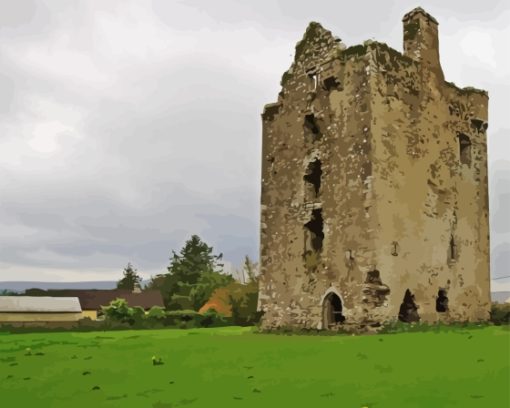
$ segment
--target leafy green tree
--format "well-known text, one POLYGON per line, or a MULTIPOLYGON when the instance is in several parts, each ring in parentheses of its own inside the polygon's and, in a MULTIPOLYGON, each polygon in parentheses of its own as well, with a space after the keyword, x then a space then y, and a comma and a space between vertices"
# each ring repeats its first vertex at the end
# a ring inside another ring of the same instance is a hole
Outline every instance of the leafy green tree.
POLYGON ((184 246, 179 253, 172 251, 172 255, 166 276, 163 282, 159 281, 160 287, 167 309, 173 310, 194 308, 196 311, 202 306, 218 285, 228 284, 229 280, 225 276, 220 273, 222 266, 222 254, 215 255, 212 248, 204 242, 196 235, 192 235, 190 239, 186 241, 184 246))
POLYGON ((109 306, 102 306, 102 311, 106 318, 122 322, 130 322, 135 314, 133 308, 129 307, 127 301, 124 299, 118 298, 110 302, 109 306))
POLYGON ((216 255, 213 254, 213 248, 209 246, 196 235, 192 235, 178 254, 173 250, 170 260, 170 264, 167 271, 181 282, 192 284, 196 284, 201 275, 208 272, 219 272, 223 266, 221 262, 222 254, 216 255))
POLYGON ((232 276, 223 274, 218 272, 205 272, 200 277, 196 284, 193 285, 190 291, 190 298, 192 305, 195 310, 199 309, 208 301, 212 294, 217 288, 224 287, 234 281, 232 276))
POLYGON ((117 289, 121 289, 134 290, 135 286, 139 285, 142 280, 142 278, 137 274, 137 270, 133 267, 131 263, 128 263, 126 267, 123 272, 123 278, 117 282, 117 289))
POLYGON ((159 274, 155 276, 151 276, 150 280, 149 281, 146 285, 144 289, 147 290, 159 290, 164 286, 167 276, 164 274, 159 274))

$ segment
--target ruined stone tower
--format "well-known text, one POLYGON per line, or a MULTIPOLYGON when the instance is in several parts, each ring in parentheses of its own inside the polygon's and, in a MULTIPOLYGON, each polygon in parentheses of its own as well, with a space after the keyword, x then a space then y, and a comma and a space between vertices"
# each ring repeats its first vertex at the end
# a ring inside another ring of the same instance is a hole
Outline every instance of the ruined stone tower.
POLYGON ((445 81, 439 59, 437 21, 420 7, 403 16, 404 50, 403 54, 381 43, 371 41, 347 48, 318 23, 311 23, 297 46, 293 65, 283 74, 278 102, 266 105, 262 114, 263 131, 261 218, 261 271, 259 305, 263 313, 262 328, 288 327, 317 329, 344 327, 367 328, 398 319, 405 322, 476 321, 488 319, 490 306, 488 198, 486 137, 488 96, 486 92, 472 88, 459 88, 445 81))

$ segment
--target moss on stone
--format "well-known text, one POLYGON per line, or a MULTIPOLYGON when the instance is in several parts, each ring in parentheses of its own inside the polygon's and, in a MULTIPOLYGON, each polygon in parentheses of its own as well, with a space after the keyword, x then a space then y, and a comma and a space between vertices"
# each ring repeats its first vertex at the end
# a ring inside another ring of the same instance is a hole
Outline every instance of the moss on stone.
POLYGON ((295 51, 295 59, 298 59, 302 55, 305 50, 307 44, 312 42, 319 38, 320 34, 325 31, 321 24, 317 22, 310 22, 301 41, 296 44, 295 51))
POLYGON ((292 77, 292 74, 288 71, 285 71, 281 79, 280 84, 283 88, 292 77))
POLYGON ((385 43, 374 41, 364 44, 370 51, 375 51, 373 55, 375 59, 379 66, 383 67, 389 70, 391 69, 396 71, 400 70, 402 66, 406 68, 411 66, 417 63, 409 57, 404 55, 398 51, 392 48, 385 43))
POLYGON ((445 85, 449 87, 454 89, 455 91, 461 95, 468 95, 474 93, 487 96, 488 94, 486 90, 479 89, 472 87, 459 88, 454 82, 445 81, 445 85))
POLYGON ((355 45, 348 48, 344 50, 342 54, 344 60, 348 59, 353 56, 361 56, 365 54, 366 54, 367 48, 367 47, 368 46, 359 44, 360 45, 355 45))
POLYGON ((320 258, 318 253, 309 251, 304 255, 304 259, 305 267, 308 270, 314 270, 318 267, 320 262, 320 258))
POLYGON ((420 28, 419 23, 420 22, 415 21, 407 23, 404 27, 404 40, 407 41, 415 39, 416 36, 420 28))
POLYGON ((390 63, 394 68, 398 69, 397 61, 407 66, 411 66, 414 61, 409 57, 404 55, 398 51, 392 48, 385 43, 373 41, 370 46, 377 48, 381 52, 386 52, 389 57, 389 61, 385 61, 387 60, 381 56, 378 57, 377 60, 379 63, 383 63, 383 59, 385 64, 390 63))

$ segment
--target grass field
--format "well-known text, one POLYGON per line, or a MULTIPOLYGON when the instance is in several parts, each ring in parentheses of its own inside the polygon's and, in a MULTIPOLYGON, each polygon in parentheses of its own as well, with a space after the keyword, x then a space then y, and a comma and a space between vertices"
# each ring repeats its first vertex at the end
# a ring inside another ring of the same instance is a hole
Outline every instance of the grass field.
POLYGON ((363 336, 295 336, 258 334, 249 328, 230 327, 213 329, 130 331, 73 333, 0 334, 0 406, 33 407, 209 407, 376 407, 510 407, 510 333, 508 326, 467 329, 456 328, 450 331, 363 336), (163 365, 153 365, 152 356, 162 359, 163 365))

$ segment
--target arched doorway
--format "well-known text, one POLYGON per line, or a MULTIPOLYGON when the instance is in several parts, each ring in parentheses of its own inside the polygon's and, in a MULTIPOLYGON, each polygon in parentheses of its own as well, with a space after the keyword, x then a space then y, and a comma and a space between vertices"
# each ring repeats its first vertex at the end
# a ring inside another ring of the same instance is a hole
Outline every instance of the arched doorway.
POLYGON ((322 326, 326 329, 332 328, 344 322, 345 318, 342 313, 342 302, 339 296, 335 293, 331 292, 324 298, 323 307, 323 319, 324 325, 322 326))

